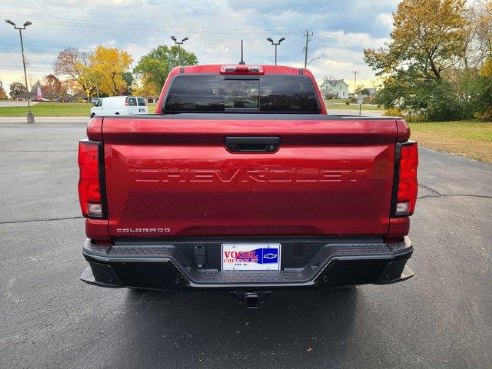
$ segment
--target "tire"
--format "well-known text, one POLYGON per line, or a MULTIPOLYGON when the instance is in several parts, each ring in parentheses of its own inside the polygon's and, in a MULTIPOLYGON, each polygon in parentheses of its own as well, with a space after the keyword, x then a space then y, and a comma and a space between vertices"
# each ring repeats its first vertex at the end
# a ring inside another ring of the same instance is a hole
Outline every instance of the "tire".
POLYGON ((92 113, 90 116, 90 118, 94 118, 95 114, 96 113, 92 113))
POLYGON ((118 112, 116 112, 115 115, 120 115, 120 113, 118 112))

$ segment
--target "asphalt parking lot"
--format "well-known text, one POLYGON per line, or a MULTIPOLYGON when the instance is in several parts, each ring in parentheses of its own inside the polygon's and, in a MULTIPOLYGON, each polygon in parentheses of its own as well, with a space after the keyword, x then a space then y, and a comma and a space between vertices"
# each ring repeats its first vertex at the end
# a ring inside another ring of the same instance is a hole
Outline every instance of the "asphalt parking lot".
POLYGON ((410 264, 417 276, 404 283, 387 286, 362 286, 349 290, 336 290, 325 293, 298 292, 273 294, 259 310, 249 311, 226 293, 138 293, 122 289, 104 289, 86 285, 78 280, 86 264, 81 254, 84 231, 83 221, 80 217, 76 187, 78 173, 76 161, 78 139, 84 136, 85 126, 81 124, 45 123, 34 125, 1 123, 0 131, 0 368, 435 368, 492 368, 492 165, 425 149, 421 150, 419 200, 410 235, 416 250, 410 264))

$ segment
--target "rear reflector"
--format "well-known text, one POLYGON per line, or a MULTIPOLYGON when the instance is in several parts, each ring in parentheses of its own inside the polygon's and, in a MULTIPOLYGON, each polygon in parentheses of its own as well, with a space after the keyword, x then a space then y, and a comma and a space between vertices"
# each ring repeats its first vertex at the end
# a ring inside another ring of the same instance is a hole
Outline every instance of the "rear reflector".
POLYGON ((103 209, 100 183, 99 178, 99 152, 100 142, 85 140, 79 142, 78 162, 80 173, 78 186, 79 194, 79 199, 82 213, 84 217, 97 218, 102 218, 104 214, 103 209))
POLYGON ((94 203, 88 203, 88 216, 93 217, 102 217, 102 204, 94 203))
POLYGON ((401 145, 398 175, 398 185, 396 201, 394 212, 395 216, 405 216, 412 215, 414 211, 417 197, 418 183, 417 177, 418 157, 418 147, 416 142, 407 142, 401 145))

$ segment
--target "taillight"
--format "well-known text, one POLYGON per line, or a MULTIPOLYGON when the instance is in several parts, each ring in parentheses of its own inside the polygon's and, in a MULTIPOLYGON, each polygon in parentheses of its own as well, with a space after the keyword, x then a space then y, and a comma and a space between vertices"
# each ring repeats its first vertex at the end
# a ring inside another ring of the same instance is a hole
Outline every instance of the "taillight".
POLYGON ((95 141, 83 140, 79 142, 78 162, 80 173, 78 185, 80 206, 84 217, 95 218, 103 218, 104 216, 103 197, 101 193, 99 158, 100 143, 95 141))
POLYGON ((225 65, 221 66, 220 71, 221 74, 228 75, 259 75, 264 74, 264 71, 262 66, 258 65, 248 65, 241 64, 237 65, 225 65))
POLYGON ((417 197, 418 185, 417 175, 418 159, 418 147, 416 142, 407 142, 399 145, 399 162, 397 165, 396 177, 397 189, 393 212, 394 216, 408 216, 413 214, 415 207, 417 197))

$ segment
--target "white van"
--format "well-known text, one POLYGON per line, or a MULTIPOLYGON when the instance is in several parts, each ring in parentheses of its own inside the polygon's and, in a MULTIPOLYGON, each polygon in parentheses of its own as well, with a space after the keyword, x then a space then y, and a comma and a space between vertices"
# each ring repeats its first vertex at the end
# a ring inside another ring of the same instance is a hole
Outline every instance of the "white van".
POLYGON ((143 97, 127 96, 115 96, 113 97, 109 97, 101 98, 96 102, 95 106, 91 108, 90 118, 97 116, 120 115, 143 114, 148 114, 148 109, 146 101, 143 97))

